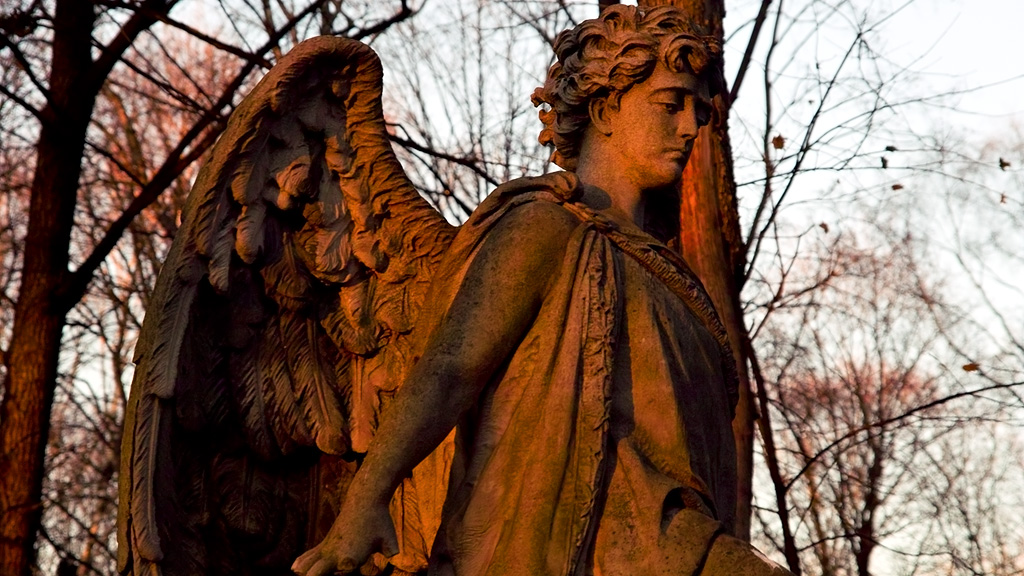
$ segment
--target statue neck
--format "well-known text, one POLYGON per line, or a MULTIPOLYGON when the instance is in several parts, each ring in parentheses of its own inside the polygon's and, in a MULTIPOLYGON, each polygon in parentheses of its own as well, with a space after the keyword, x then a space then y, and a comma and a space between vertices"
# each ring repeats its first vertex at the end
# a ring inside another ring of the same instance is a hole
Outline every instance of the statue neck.
POLYGON ((607 163, 593 162, 581 157, 578 162, 576 172, 583 186, 584 192, 581 201, 591 208, 606 215, 615 220, 628 222, 639 228, 644 229, 646 203, 644 193, 639 189, 620 171, 614 170, 607 163))

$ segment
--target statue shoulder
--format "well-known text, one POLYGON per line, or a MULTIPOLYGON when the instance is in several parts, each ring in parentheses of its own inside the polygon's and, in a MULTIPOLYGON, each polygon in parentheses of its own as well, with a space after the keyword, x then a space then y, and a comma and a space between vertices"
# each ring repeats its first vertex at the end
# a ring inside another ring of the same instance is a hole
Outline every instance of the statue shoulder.
POLYGON ((522 250, 563 251, 571 233, 582 223, 579 216, 564 205, 574 200, 583 192, 577 177, 572 172, 557 172, 536 177, 526 177, 512 180, 498 187, 476 210, 464 227, 467 232, 474 229, 484 231, 491 242, 513 243, 512 248, 522 250))
POLYGON ((572 234, 582 223, 579 217, 559 203, 540 197, 532 197, 512 207, 500 217, 489 232, 487 242, 495 252, 502 253, 515 252, 533 257, 560 261, 572 234))

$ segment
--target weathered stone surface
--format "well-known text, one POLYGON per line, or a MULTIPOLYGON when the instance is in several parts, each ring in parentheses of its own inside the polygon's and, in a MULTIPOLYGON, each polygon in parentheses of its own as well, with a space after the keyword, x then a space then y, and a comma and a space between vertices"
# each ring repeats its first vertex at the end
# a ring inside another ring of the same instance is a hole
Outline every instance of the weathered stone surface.
POLYGON ((693 33, 679 11, 614 7, 558 37, 556 62, 533 102, 545 105, 541 141, 556 146, 554 161, 572 171, 512 181, 498 188, 459 230, 449 226, 412 188, 390 150, 380 110, 380 66, 370 49, 355 42, 325 38, 305 42, 269 74, 237 111, 192 192, 184 225, 163 270, 142 337, 124 446, 120 532, 122 570, 141 574, 156 566, 165 574, 296 572, 312 576, 362 570, 461 575, 786 574, 725 532, 735 500, 735 456, 730 424, 736 400, 735 367, 725 331, 698 279, 662 241, 675 233, 679 183, 699 127, 708 120, 719 46, 693 33))

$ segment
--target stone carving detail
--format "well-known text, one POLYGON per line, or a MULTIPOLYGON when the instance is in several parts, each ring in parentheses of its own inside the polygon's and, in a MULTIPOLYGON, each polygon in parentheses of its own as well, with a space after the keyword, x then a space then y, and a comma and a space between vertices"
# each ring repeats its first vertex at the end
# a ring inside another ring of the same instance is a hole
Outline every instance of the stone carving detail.
POLYGON ((706 121, 720 50, 713 41, 692 35, 680 11, 616 6, 558 37, 557 61, 533 101, 544 105, 542 141, 556 145, 555 162, 573 171, 513 181, 498 188, 460 229, 451 226, 413 189, 392 152, 381 112, 381 66, 371 49, 355 41, 323 37, 301 43, 265 77, 233 115, 191 192, 180 231, 159 278, 139 343, 122 455, 118 568, 132 574, 329 574, 339 572, 461 574, 785 574, 726 533, 733 504, 734 460, 730 421, 735 400, 735 373, 724 330, 698 280, 663 242, 677 212, 669 211, 698 129, 706 121))
MULTIPOLYGON (((317 523, 332 522, 342 484, 355 468, 340 457, 365 452, 384 402, 403 378, 410 361, 410 336, 433 272, 456 231, 411 187, 391 149, 380 109, 382 67, 371 48, 353 41, 322 36, 300 44, 258 84, 232 117, 191 192, 180 231, 162 270, 139 343, 122 459, 120 537, 120 568, 141 574, 158 565, 165 573, 254 572, 275 567, 286 573, 296 555, 317 541, 317 523)), ((396 499, 415 541, 423 524, 437 523, 396 499)), ((403 557, 411 569, 425 561, 425 543, 403 557)))

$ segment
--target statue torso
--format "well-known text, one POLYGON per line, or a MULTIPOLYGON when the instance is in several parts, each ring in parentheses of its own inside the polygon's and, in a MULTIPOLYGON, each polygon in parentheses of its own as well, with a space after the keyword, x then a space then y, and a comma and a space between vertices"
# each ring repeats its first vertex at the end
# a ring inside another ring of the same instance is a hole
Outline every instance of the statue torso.
MULTIPOLYGON (((679 553, 700 559, 709 540, 722 526, 709 516, 727 497, 716 498, 715 478, 733 475, 731 408, 718 342, 680 296, 660 277, 622 248, 633 242, 638 250, 648 249, 649 236, 613 240, 589 219, 587 209, 566 202, 566 207, 581 216, 581 223, 570 239, 560 271, 532 326, 508 362, 482 394, 478 406, 460 425, 456 466, 432 563, 435 574, 585 574, 603 562, 613 566, 634 561, 618 552, 637 551, 640 543, 652 538, 684 508, 704 519, 686 529, 694 546, 679 553)), ((480 224, 477 234, 486 234, 487 225, 480 224)), ((500 219, 501 209, 492 209, 493 218, 500 219)), ((459 256, 471 261, 472 252, 459 256)))

